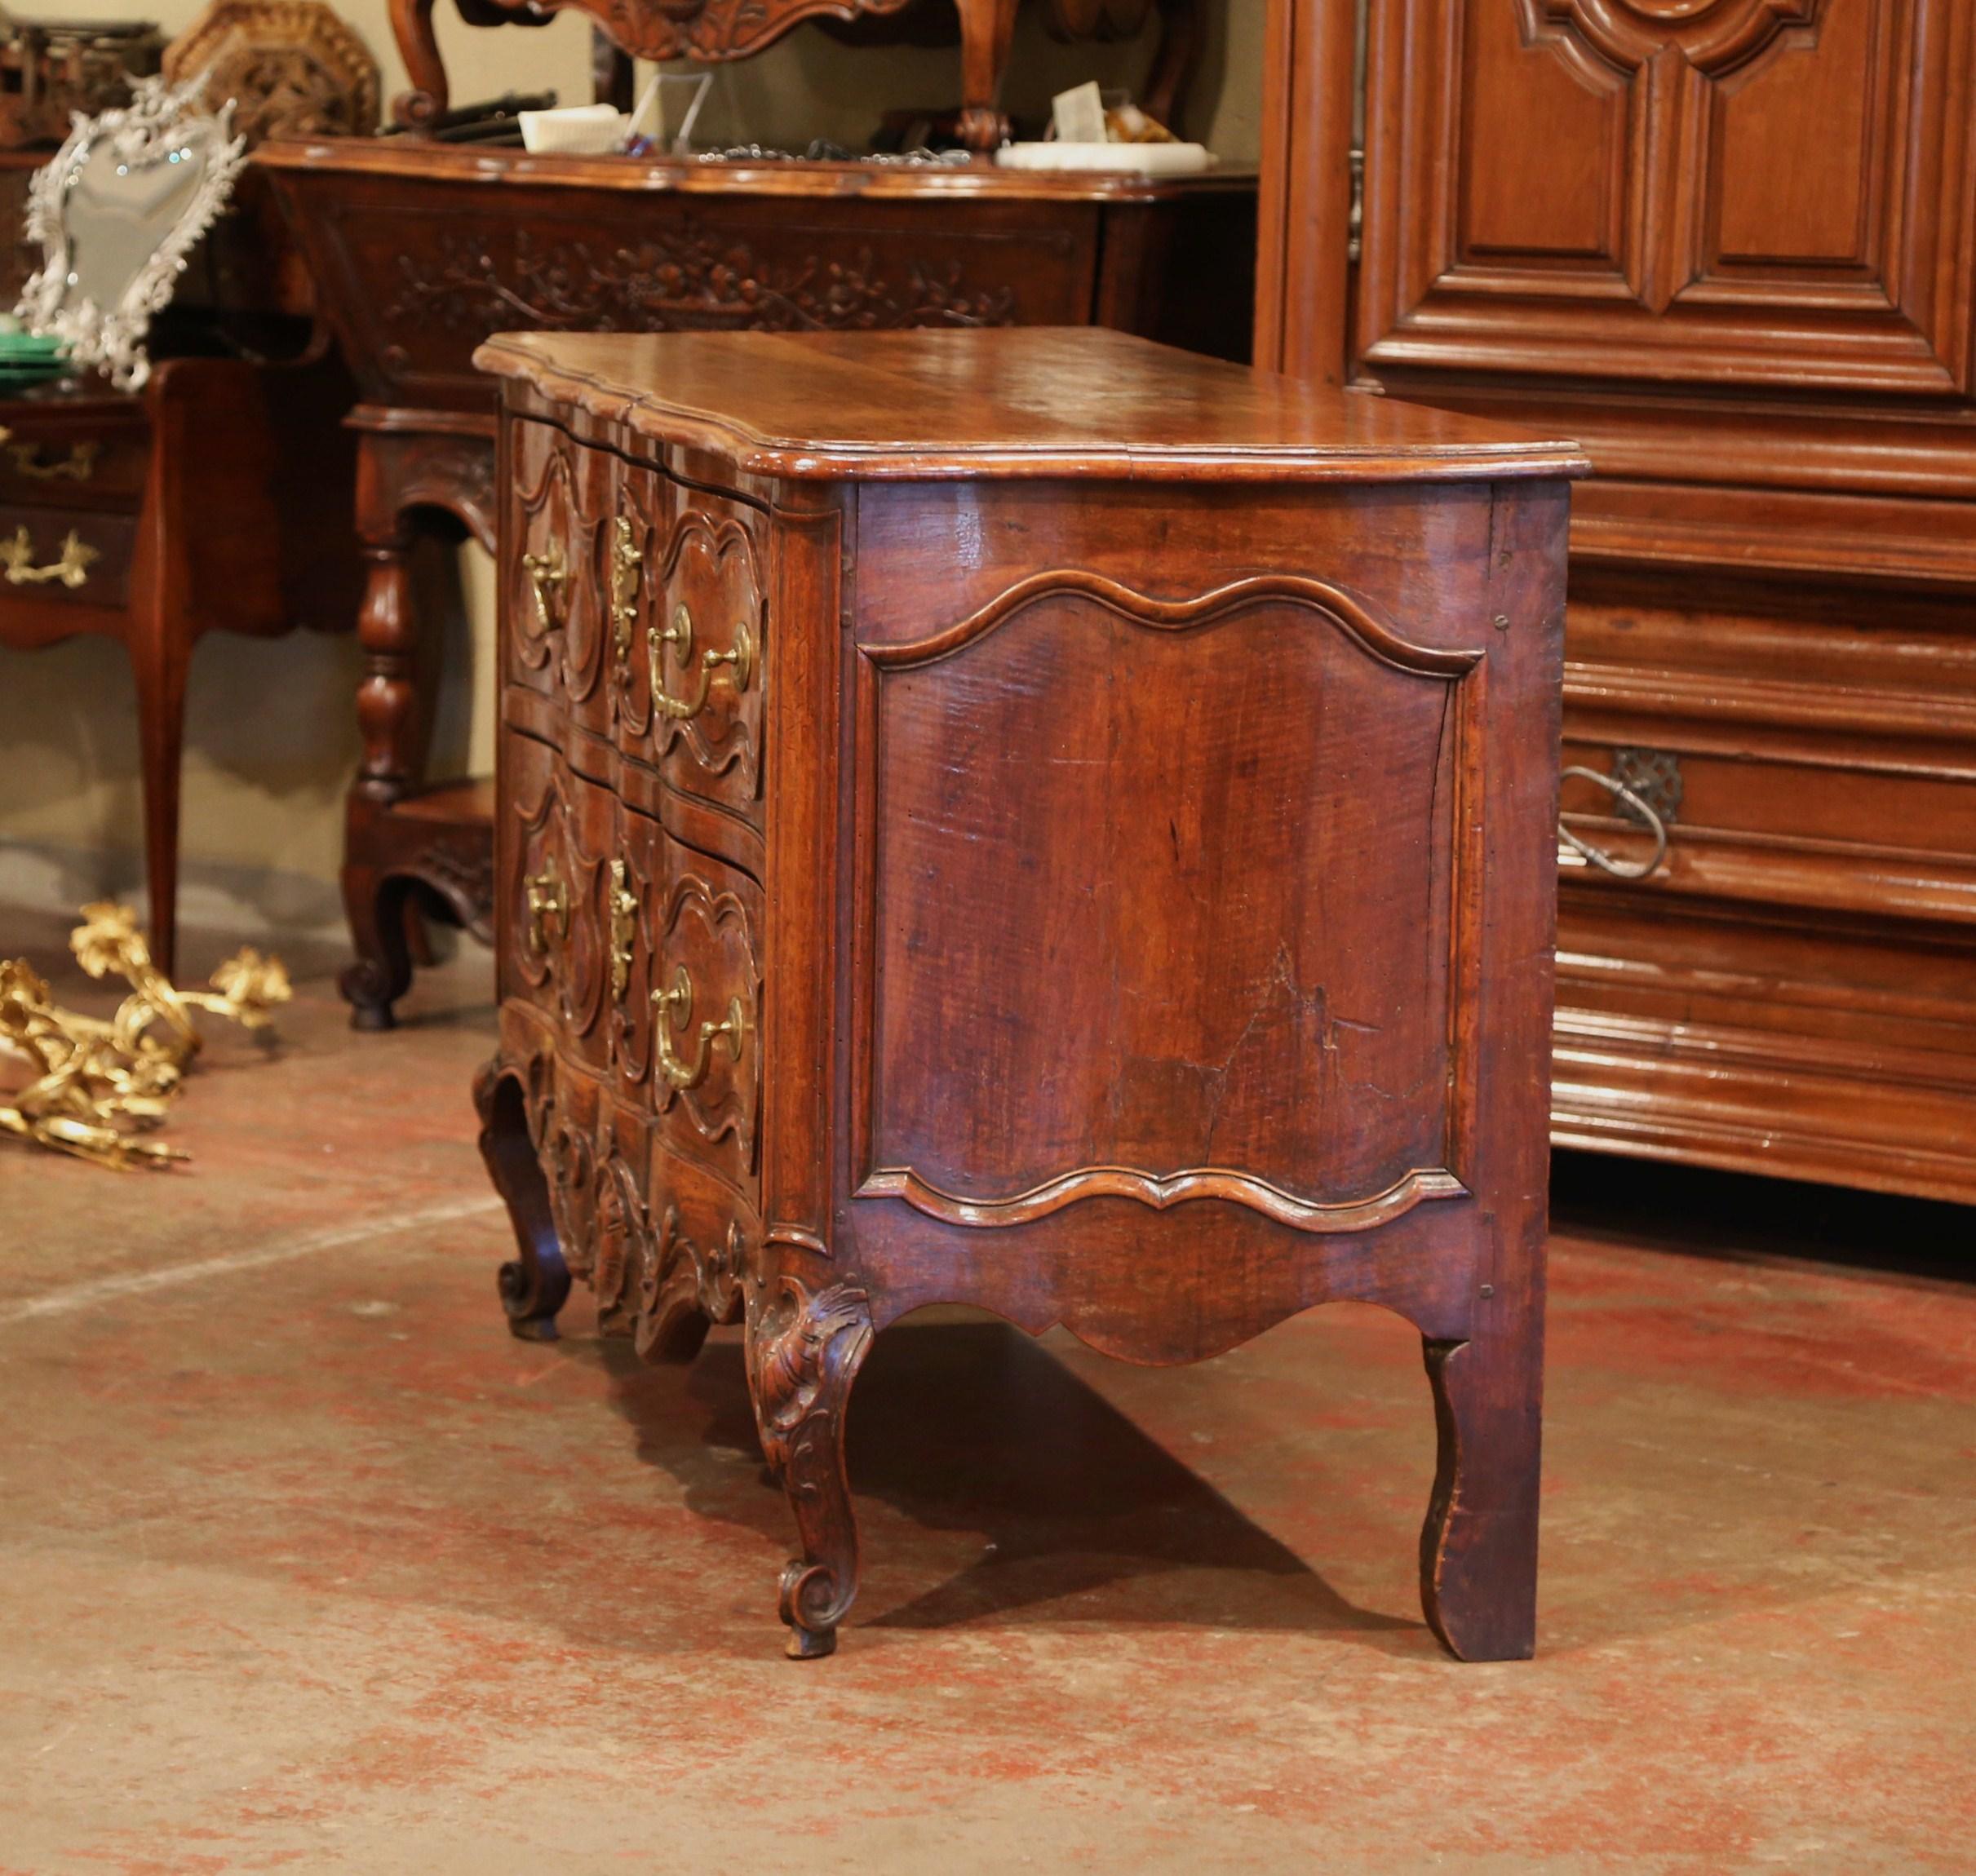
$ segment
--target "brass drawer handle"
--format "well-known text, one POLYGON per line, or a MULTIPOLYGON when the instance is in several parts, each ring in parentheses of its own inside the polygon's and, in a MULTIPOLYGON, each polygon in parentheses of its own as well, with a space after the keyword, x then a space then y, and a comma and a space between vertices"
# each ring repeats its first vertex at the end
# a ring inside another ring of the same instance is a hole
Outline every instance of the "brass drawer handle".
POLYGON ((672 986, 653 990, 651 998, 658 1014, 655 1024, 655 1053, 659 1070, 672 1089, 683 1091, 697 1087, 705 1080, 711 1064, 715 1047, 724 1043, 736 1064, 742 1060, 746 1037, 746 1017, 738 997, 730 999, 724 1022, 704 1021, 699 1025, 696 1055, 689 1064, 675 1052, 671 1033, 673 1029, 685 1029, 691 1023, 693 998, 691 980, 684 965, 676 968, 672 986))
POLYGON ((73 529, 66 535, 59 560, 39 567, 33 564, 34 550, 28 528, 22 524, 11 540, 0 543, 0 563, 4 564, 4 579, 11 585, 39 584, 57 582, 72 590, 83 587, 88 578, 86 569, 100 557, 97 549, 85 543, 73 529))
POLYGON ((708 701, 714 675, 720 666, 732 666, 736 691, 744 692, 750 688, 754 665, 754 641, 746 622, 736 623, 731 648, 724 653, 708 648, 701 653, 697 691, 689 697, 671 695, 664 686, 662 647, 669 645, 681 665, 692 666, 693 630, 689 608, 683 603, 676 607, 671 627, 664 631, 652 626, 648 633, 652 701, 655 711, 676 720, 686 720, 699 714, 708 701))
POLYGON ((621 515, 615 519, 610 555, 609 610, 616 657, 621 665, 628 658, 642 578, 643 558, 631 521, 621 515))
POLYGON ((623 861, 612 861, 610 866, 609 917, 611 989, 614 1001, 622 1001, 628 987, 632 962, 640 901, 637 893, 631 890, 628 866, 623 861))
POLYGON ((523 553, 521 565, 530 583, 541 625, 544 631, 556 629, 559 622, 556 614, 560 591, 566 580, 566 569, 560 545, 552 541, 544 554, 523 553))
MULTIPOLYGON (((66 457, 47 463, 40 460, 41 445, 34 440, 7 441, 6 447, 16 472, 44 483, 65 477, 81 484, 91 480, 101 444, 91 439, 73 444, 66 457)), ((6 432, 0 429, 0 440, 6 440, 6 432)))
POLYGON ((541 874, 525 878, 525 904, 528 918, 528 947, 532 954, 539 957, 546 955, 552 944, 560 944, 568 933, 568 888, 552 868, 546 867, 541 874))

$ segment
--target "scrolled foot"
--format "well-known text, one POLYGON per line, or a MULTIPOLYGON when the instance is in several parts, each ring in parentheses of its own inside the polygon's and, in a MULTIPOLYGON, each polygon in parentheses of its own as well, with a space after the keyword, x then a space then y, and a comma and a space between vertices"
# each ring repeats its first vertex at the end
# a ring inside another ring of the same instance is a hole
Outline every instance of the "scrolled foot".
POLYGON ((856 1599, 858 1564, 857 1534, 844 1467, 843 1430, 849 1392, 873 1338, 868 1298, 862 1288, 841 1282, 812 1294, 797 1278, 784 1276, 747 1312, 747 1373, 764 1454, 783 1482, 797 1524, 804 1554, 786 1568, 781 1581, 780 1615, 792 1633, 786 1653, 792 1659, 818 1659, 835 1651, 837 1628, 856 1599))
POLYGON ((792 1560, 784 1568, 780 1582, 779 1610, 782 1620, 791 1630, 785 1651, 790 1659, 815 1659, 827 1657, 836 1650, 838 1626, 855 1595, 855 1583, 844 1594, 828 1568, 792 1560))
POLYGON ((383 878, 365 867, 346 865, 342 888, 357 957, 339 975, 339 989, 352 1011, 352 1026, 361 1032, 388 1031, 397 1026, 393 1006, 410 987, 413 969, 405 932, 408 888, 401 880, 383 878))
POLYGON ((568 1298, 571 1278, 555 1227, 547 1185, 531 1140, 521 1085, 498 1055, 483 1067, 474 1086, 474 1099, 481 1122, 479 1147, 491 1180, 507 1206, 521 1255, 501 1264, 497 1288, 512 1334, 521 1339, 545 1343, 557 1338, 556 1316, 568 1298))
POLYGON ((503 1263, 497 1275, 498 1289, 512 1334, 519 1339, 545 1343, 558 1339, 556 1317, 571 1288, 569 1275, 559 1251, 538 1252, 532 1267, 520 1259, 503 1263))
POLYGON ((1005 114, 993 108, 972 105, 963 108, 957 117, 956 135, 964 148, 977 153, 990 153, 1011 139, 1011 122, 1005 114))
POLYGON ((382 1033, 396 1028, 393 998, 383 968, 370 959, 361 959, 344 969, 339 978, 339 992, 351 1007, 351 1027, 361 1033, 382 1033))

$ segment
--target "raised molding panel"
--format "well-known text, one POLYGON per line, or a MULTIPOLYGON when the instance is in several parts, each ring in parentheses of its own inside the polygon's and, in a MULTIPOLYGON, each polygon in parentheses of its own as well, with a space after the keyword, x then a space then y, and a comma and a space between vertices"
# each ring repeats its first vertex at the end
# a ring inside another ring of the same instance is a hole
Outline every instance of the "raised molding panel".
POLYGON ((1972 382, 1969 243, 1954 239, 1976 202, 1970 61, 1976 10, 1952 0, 1394 0, 1374 7, 1368 69, 1367 191, 1357 350, 1362 368, 1685 382, 1707 387, 1770 385, 1938 397, 1966 392, 1972 382))
POLYGON ((866 915, 875 926, 858 1196, 895 1197, 951 1225, 1021 1226, 1084 1201, 1124 1198, 1159 1210, 1192 1199, 1221 1198, 1308 1233, 1367 1230, 1432 1198, 1458 1197, 1473 1074, 1446 988, 1473 980, 1482 657, 1416 644, 1356 595, 1314 579, 1252 577, 1182 600, 1155 600, 1097 573, 1067 569, 1023 579, 954 626, 911 643, 860 645, 863 769, 875 807, 866 915), (1254 874, 1245 927, 1208 929, 1194 912, 1246 858, 1198 841, 1203 824, 1309 840, 1308 866, 1254 874), (1225 738, 1243 751, 1212 803, 1194 799, 1171 750, 1225 738), (1333 940, 1376 918, 1421 937, 1411 966, 1333 940), (1092 1009, 1056 991, 1109 972, 1119 1042, 1083 1033, 1092 1009), (1159 930, 1118 926, 1124 879, 1141 906, 1148 876, 1168 880, 1159 930), (1177 709, 1161 667, 1176 653, 1205 675, 1177 709), (1163 825, 1108 815, 1105 803, 1170 798, 1163 825), (1256 1106, 1260 1077, 1296 1079, 1298 1098, 1256 1106), (966 1138, 941 1088, 972 1088, 966 1138), (1375 750, 1348 728, 1376 713, 1389 728, 1375 750), (1202 632, 1225 641, 1212 663, 1179 645, 1202 632), (1223 1126, 1243 1144, 1231 1159, 1215 1151, 1223 1126))

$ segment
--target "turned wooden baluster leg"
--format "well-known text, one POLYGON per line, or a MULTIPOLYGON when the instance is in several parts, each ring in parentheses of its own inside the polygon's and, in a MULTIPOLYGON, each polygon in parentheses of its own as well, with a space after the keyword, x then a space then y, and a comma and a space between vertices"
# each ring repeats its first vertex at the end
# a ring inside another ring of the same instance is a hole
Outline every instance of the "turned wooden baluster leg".
POLYGON ((497 1281, 512 1333, 525 1340, 548 1341, 557 1338, 556 1318, 570 1290, 570 1276, 563 1257, 549 1202, 547 1186, 530 1138, 521 1086, 497 1058, 483 1067, 474 1082, 474 1101, 482 1125, 478 1144, 490 1178, 507 1206, 521 1255, 501 1266, 497 1281))
POLYGON ((1182 135, 1187 94, 1199 55, 1202 35, 1198 0, 1160 0, 1161 34, 1154 62, 1146 80, 1144 95, 1136 100, 1148 114, 1179 136, 1182 135))
MULTIPOLYGON (((363 832, 372 817, 404 796, 415 779, 419 765, 418 624, 410 559, 411 537, 402 531, 383 540, 366 541, 361 551, 368 569, 357 629, 366 669, 357 692, 357 712, 363 746, 362 762, 348 804, 347 855, 367 854, 371 846, 363 832)), ((412 968, 405 930, 407 887, 380 876, 368 865, 347 861, 342 873, 343 892, 357 958, 340 978, 342 992, 352 1007, 352 1026, 366 1030, 388 1029, 396 1023, 392 1006, 409 986, 412 968)))
POLYGON ((837 1627, 856 1597, 858 1560, 857 1535, 844 1466, 844 1436, 848 1396, 874 1336, 866 1293, 853 1285, 839 1282, 813 1294, 800 1281, 785 1275, 751 1299, 747 1317, 747 1371, 764 1455, 784 1484, 798 1527, 804 1555, 786 1566, 781 1582, 780 1613, 792 1631, 786 1653, 794 1659, 817 1658, 835 1651, 837 1627))
POLYGON ((1000 96, 1009 59, 1017 0, 956 0, 962 40, 963 104, 957 130, 963 145, 975 151, 991 151, 1007 140, 1011 132, 1008 119, 1000 108, 1000 96))
POLYGON ((144 640, 131 646, 140 739, 146 873, 150 905, 148 942, 153 961, 167 978, 175 977, 175 901, 178 868, 184 722, 189 645, 177 642, 163 625, 154 622, 144 640))
POLYGON ((1468 1661, 1526 1659, 1534 1652, 1540 1447, 1541 1322, 1531 1322, 1513 1333, 1460 1342, 1424 1340, 1424 1356, 1434 1399, 1438 1445, 1437 1476, 1421 1541, 1421 1595, 1428 1624, 1453 1654, 1468 1661))

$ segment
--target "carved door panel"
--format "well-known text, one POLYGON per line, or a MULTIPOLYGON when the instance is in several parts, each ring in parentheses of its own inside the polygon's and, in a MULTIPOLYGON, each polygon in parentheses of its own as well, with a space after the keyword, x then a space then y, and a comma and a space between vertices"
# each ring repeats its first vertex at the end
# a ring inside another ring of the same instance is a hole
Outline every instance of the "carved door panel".
POLYGON ((1911 396, 1962 395, 1971 385, 1969 243, 1957 238, 1976 204, 1975 11, 1963 0, 1374 0, 1367 49, 1367 203, 1355 351, 1373 369, 1433 368, 1723 386, 1788 385, 1911 396))

